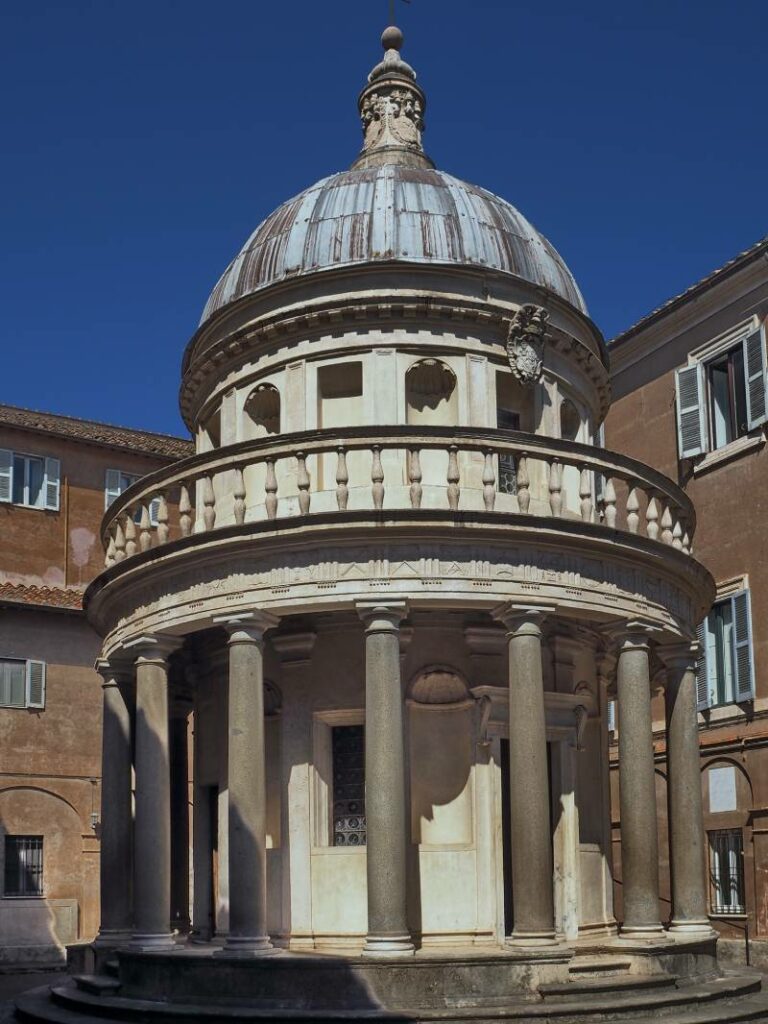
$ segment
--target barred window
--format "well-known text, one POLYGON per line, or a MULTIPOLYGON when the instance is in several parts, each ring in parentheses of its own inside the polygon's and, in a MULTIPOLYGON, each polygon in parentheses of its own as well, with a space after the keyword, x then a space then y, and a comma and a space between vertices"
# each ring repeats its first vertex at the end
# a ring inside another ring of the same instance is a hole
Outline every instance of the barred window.
POLYGON ((366 846, 364 750, 364 725, 332 727, 333 810, 333 846, 366 846))
POLYGON ((709 833, 711 890, 711 913, 720 915, 737 914, 745 913, 743 850, 742 832, 739 828, 732 830, 720 830, 709 833))
POLYGON ((5 841, 4 896, 43 896, 43 836, 13 836, 7 835, 5 841))

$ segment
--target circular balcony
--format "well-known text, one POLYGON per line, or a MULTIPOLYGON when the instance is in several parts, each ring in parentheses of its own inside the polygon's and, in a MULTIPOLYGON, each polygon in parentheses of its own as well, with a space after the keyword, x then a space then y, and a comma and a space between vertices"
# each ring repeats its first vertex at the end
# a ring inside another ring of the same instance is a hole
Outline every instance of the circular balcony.
POLYGON ((642 616, 676 635, 688 635, 712 599, 713 584, 706 570, 691 556, 696 514, 684 491, 660 473, 629 458, 588 445, 509 430, 391 426, 309 431, 244 442, 190 457, 142 479, 125 492, 106 512, 101 530, 107 567, 86 592, 89 614, 101 632, 117 642, 138 629, 195 630, 223 611, 255 604, 281 615, 338 608, 379 591, 424 604, 488 607, 507 599, 554 604, 560 613, 599 621, 642 616))

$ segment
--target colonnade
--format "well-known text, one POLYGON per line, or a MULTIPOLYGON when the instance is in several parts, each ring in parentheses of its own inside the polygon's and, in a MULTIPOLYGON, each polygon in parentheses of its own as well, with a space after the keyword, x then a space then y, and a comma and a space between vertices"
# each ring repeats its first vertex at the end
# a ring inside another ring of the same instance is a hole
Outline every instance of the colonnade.
MULTIPOLYGON (((101 928, 97 942, 146 950, 171 949, 171 837, 168 690, 169 658, 181 640, 151 635, 126 644, 117 658, 98 662, 104 693, 101 891, 101 928), (131 829, 131 765, 136 768, 135 822, 131 829), (135 739, 132 745, 130 691, 135 672, 135 739)), ((405 704, 401 677, 400 626, 408 611, 405 602, 368 602, 356 605, 365 629, 365 775, 377 783, 366 788, 368 932, 363 952, 370 956, 404 956, 414 951, 407 918, 406 869, 409 838, 405 742, 405 704)), ((552 609, 507 604, 493 613, 507 630, 509 679, 516 698, 509 702, 509 778, 514 926, 509 942, 522 947, 555 944, 552 842, 542 659, 542 625, 552 609)), ((266 804, 263 637, 278 621, 262 611, 220 619, 228 634, 228 788, 229 928, 222 955, 259 956, 275 952, 267 930, 266 804)), ((654 632, 641 622, 629 622, 610 631, 616 654, 624 921, 621 934, 629 939, 661 937, 664 930, 659 918, 658 847, 651 707, 650 651, 654 632)), ((689 644, 655 646, 666 668, 667 747, 672 889, 671 932, 708 933, 696 706, 695 647, 689 644)))

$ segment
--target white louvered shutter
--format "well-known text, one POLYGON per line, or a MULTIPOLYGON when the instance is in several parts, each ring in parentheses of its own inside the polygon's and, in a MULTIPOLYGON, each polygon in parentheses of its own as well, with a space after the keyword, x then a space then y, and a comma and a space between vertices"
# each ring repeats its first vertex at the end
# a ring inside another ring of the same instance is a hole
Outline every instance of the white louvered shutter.
POLYGON ((160 498, 155 498, 150 502, 149 511, 150 522, 152 526, 158 526, 158 516, 160 504, 160 498))
POLYGON ((51 510, 58 510, 60 506, 60 463, 58 459, 52 458, 45 458, 45 473, 44 488, 45 508, 51 510))
POLYGON ((105 511, 120 496, 121 490, 121 474, 119 470, 111 469, 107 469, 105 480, 105 511))
POLYGON ((13 452, 5 449, 0 449, 0 502, 11 502, 13 490, 13 452))
POLYGON ((698 363, 676 370, 676 397, 678 440, 678 447, 680 458, 687 458, 704 453, 707 449, 707 439, 705 409, 704 369, 702 364, 698 363))
POLYGON ((748 429, 750 430, 764 423, 768 418, 768 401, 766 397, 766 363, 765 338, 763 329, 759 328, 746 337, 743 343, 746 389, 748 429))
POLYGON ((609 732, 615 731, 616 725, 616 704, 615 700, 610 700, 607 704, 607 728, 609 732))
POLYGON ((751 618, 749 590, 745 590, 732 597, 732 612, 734 647, 735 683, 735 698, 737 702, 747 701, 754 698, 754 673, 752 643, 751 618))
POLYGON ((44 709, 45 705, 46 662, 30 660, 27 664, 27 707, 44 709))
POLYGON ((699 711, 707 709, 711 703, 711 695, 709 673, 710 658, 708 648, 710 630, 708 628, 708 616, 697 627, 697 637, 699 648, 697 663, 697 707, 699 711))

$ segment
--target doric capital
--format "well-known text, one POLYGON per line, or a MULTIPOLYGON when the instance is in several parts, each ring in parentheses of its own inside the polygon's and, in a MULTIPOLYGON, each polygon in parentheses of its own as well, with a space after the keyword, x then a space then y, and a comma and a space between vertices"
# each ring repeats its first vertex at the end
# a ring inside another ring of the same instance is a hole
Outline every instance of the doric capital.
POLYGON ((316 633, 312 631, 306 631, 301 633, 277 634, 270 638, 272 646, 279 656, 284 666, 299 666, 309 664, 316 640, 316 633))
POLYGON ((118 687, 129 683, 133 680, 134 672, 132 661, 126 658, 121 651, 108 658, 104 657, 98 658, 93 667, 102 677, 102 688, 113 686, 118 687))
POLYGON ((680 671, 695 670, 700 648, 696 641, 686 640, 679 643, 657 646, 656 651, 665 668, 680 671))
POLYGON ((401 622, 408 616, 408 604, 404 601, 360 601, 355 604, 358 614, 365 625, 367 634, 379 632, 399 632, 401 622))
POLYGON ((279 618, 262 610, 253 610, 251 611, 214 618, 214 623, 225 628, 229 635, 228 643, 230 646, 240 643, 261 643, 266 632, 279 624, 279 618))
POLYGON ((541 636, 541 626, 545 619, 555 611, 554 606, 532 605, 523 605, 510 602, 506 602, 495 607, 491 612, 492 616, 506 627, 508 636, 517 636, 528 635, 541 636))
POLYGON ((618 653, 633 650, 649 650, 651 642, 654 638, 662 633, 661 628, 655 625, 642 620, 626 620, 618 623, 613 623, 603 628, 603 632, 618 653))
POLYGON ((172 653, 178 649, 183 643, 183 638, 174 636, 159 634, 148 634, 136 638, 125 643, 123 649, 127 657, 145 663, 152 662, 165 664, 172 653))

